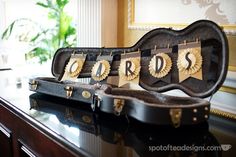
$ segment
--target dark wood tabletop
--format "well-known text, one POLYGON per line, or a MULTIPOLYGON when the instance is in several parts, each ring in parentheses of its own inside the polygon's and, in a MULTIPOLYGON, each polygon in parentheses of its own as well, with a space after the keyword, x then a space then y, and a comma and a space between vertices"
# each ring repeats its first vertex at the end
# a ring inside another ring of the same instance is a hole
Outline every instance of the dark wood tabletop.
POLYGON ((97 112, 92 112, 90 105, 78 102, 55 97, 31 92, 28 89, 27 79, 23 79, 16 83, 14 79, 10 80, 11 76, 4 75, 0 75, 0 156, 4 155, 9 156, 96 156, 129 157, 148 156, 173 157, 184 156, 189 157, 202 156, 227 157, 236 155, 236 120, 210 115, 208 122, 193 126, 185 126, 176 129, 170 126, 160 126, 145 124, 137 121, 129 117, 116 117, 118 116, 97 112))

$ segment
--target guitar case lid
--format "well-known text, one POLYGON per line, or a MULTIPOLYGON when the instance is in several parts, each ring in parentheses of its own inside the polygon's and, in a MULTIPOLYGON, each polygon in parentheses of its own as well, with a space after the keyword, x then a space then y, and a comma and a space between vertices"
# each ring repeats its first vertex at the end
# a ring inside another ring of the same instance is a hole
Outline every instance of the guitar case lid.
POLYGON ((111 74, 118 75, 117 71, 119 66, 120 56, 124 51, 127 53, 140 50, 141 54, 141 68, 139 85, 148 91, 165 92, 174 89, 179 89, 181 90, 190 96, 204 98, 214 94, 222 85, 226 77, 228 65, 228 45, 227 38, 222 28, 212 21, 204 20, 200 20, 193 23, 181 30, 174 30, 166 28, 158 28, 151 31, 146 34, 134 45, 130 47, 120 48, 62 48, 58 49, 54 56, 51 69, 53 75, 57 78, 63 73, 66 64, 67 64, 72 53, 78 54, 81 53, 87 54, 86 62, 79 77, 90 77, 92 67, 96 62, 97 55, 108 55, 112 54, 114 57, 111 68, 111 74), (177 65, 178 52, 180 44, 185 42, 188 43, 194 42, 198 39, 201 43, 202 67, 202 80, 191 77, 181 82, 179 80, 179 73, 177 65), (162 79, 156 79, 149 74, 148 65, 151 59, 151 52, 154 48, 161 49, 166 48, 168 46, 173 49, 169 55, 172 61, 172 68, 168 77, 171 78, 167 81, 162 79))

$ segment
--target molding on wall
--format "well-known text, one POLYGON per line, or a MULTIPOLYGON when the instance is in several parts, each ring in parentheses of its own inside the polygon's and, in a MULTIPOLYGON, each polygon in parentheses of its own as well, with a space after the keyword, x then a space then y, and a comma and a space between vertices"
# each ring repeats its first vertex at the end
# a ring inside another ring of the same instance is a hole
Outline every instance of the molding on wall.
POLYGON ((224 118, 236 119, 236 106, 234 105, 236 100, 236 95, 233 93, 225 92, 221 90, 217 92, 216 92, 213 97, 211 101, 211 113, 219 116, 226 117, 224 118))
MULTIPOLYGON (((179 30, 184 28, 188 26, 188 24, 181 23, 179 24, 169 24, 151 23, 136 23, 135 20, 135 0, 128 0, 128 29, 139 30, 144 30, 149 31, 156 28, 173 28, 175 30, 179 30)), ((222 25, 222 29, 224 30, 227 35, 236 35, 236 25, 222 25)))
POLYGON ((229 87, 225 86, 223 86, 218 90, 229 93, 236 94, 236 88, 229 87))
POLYGON ((220 90, 225 92, 232 93, 236 93, 236 72, 230 71, 228 71, 227 76, 225 80, 223 85, 220 90))
POLYGON ((229 66, 228 69, 230 71, 236 72, 236 66, 229 66))
POLYGON ((236 120, 236 114, 228 112, 213 108, 211 108, 210 113, 212 113, 212 114, 226 118, 232 119, 236 120))

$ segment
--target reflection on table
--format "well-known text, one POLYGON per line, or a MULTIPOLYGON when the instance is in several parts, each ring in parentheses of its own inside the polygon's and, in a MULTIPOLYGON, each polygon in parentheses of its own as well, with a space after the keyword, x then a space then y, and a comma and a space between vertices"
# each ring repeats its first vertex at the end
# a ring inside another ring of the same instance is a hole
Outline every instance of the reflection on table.
POLYGON ((188 126, 175 129, 169 126, 155 126, 141 123, 127 117, 118 117, 113 115, 97 112, 92 112, 89 105, 45 95, 39 94, 34 94, 30 95, 31 115, 32 116, 41 121, 47 126, 64 136, 77 146, 94 156, 108 156, 112 154, 115 156, 160 156, 164 157, 181 156, 221 156, 222 152, 221 150, 207 151, 202 151, 199 149, 207 149, 207 147, 213 146, 216 148, 220 147, 219 143, 213 135, 209 131, 207 122, 196 126, 188 126))

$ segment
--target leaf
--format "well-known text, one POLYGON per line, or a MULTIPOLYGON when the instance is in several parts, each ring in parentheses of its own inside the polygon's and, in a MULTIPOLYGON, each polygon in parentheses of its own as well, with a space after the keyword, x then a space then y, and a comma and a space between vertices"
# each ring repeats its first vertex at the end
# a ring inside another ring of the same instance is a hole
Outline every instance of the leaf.
POLYGON ((69 0, 63 0, 63 4, 64 6, 69 3, 69 0))
POLYGON ((60 7, 62 6, 62 1, 60 0, 56 0, 57 5, 60 7))
POLYGON ((30 42, 34 42, 40 37, 41 33, 38 33, 37 35, 30 40, 30 42))
POLYGON ((65 6, 69 1, 67 0, 56 0, 56 2, 59 8, 63 9, 65 6))
POLYGON ((15 20, 10 26, 9 36, 11 34, 15 23, 15 20))
POLYGON ((9 38, 11 34, 16 21, 18 20, 16 20, 12 22, 3 33, 2 35, 2 39, 8 39, 9 38))
POLYGON ((39 57, 37 58, 39 58, 39 63, 42 64, 42 63, 47 61, 48 59, 49 57, 50 59, 50 53, 47 52, 49 51, 45 48, 40 47, 36 47, 34 48, 29 52, 27 54, 27 58, 39 57))
POLYGON ((46 8, 48 8, 50 7, 46 4, 39 2, 37 2, 36 5, 46 8))
POLYGON ((77 34, 76 33, 76 29, 74 27, 70 26, 69 27, 65 35, 67 37, 73 35, 77 34))
POLYGON ((54 20, 56 20, 57 19, 59 15, 55 12, 49 12, 48 14, 48 18, 54 20))
POLYGON ((71 24, 72 18, 73 17, 68 16, 66 13, 62 12, 61 15, 60 22, 59 33, 59 37, 60 39, 64 39, 67 31, 68 31, 68 30, 71 24))
POLYGON ((49 59, 44 55, 40 55, 39 58, 39 63, 42 64, 42 63, 47 61, 49 59))
POLYGON ((6 38, 8 31, 8 29, 6 29, 3 33, 1 37, 1 39, 7 39, 7 36, 6 38))

